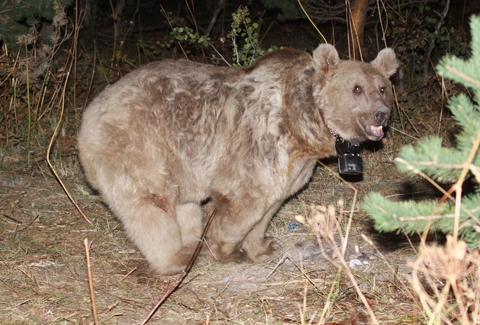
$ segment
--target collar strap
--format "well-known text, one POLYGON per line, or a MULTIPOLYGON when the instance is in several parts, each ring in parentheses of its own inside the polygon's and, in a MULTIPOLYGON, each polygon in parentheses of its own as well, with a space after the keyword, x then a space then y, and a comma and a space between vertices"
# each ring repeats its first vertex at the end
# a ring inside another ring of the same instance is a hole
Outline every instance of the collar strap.
POLYGON ((329 129, 330 134, 331 134, 335 137, 341 137, 339 135, 335 130, 329 129))
POLYGON ((344 139, 339 136, 336 136, 335 146, 337 153, 339 156, 350 155, 359 155, 361 151, 360 141, 357 139, 353 139, 349 141, 344 140, 344 139))
POLYGON ((341 137, 339 135, 336 131, 329 128, 328 127, 325 122, 324 115, 323 117, 323 112, 320 110, 319 109, 320 116, 323 123, 328 130, 329 130, 330 134, 337 138, 337 137, 341 137))

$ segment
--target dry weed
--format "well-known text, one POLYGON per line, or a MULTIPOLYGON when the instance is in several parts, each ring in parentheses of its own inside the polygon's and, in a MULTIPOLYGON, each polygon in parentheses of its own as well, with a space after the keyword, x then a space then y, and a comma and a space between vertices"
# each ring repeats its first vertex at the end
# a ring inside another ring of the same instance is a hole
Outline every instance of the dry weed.
MULTIPOLYGON (((437 246, 423 246, 417 255, 415 260, 409 264, 413 271, 410 280, 411 287, 405 288, 407 292, 414 292, 423 307, 423 315, 429 325, 452 324, 471 325, 480 324, 480 255, 479 251, 468 249, 465 242, 456 240, 451 236, 447 236, 447 244, 443 247, 437 246)), ((297 216, 298 221, 310 227, 316 235, 323 257, 344 272, 348 277, 369 314, 372 324, 379 324, 378 320, 358 283, 357 276, 353 273, 346 260, 341 248, 348 244, 344 241, 348 236, 343 235, 337 216, 342 214, 343 205, 339 203, 341 212, 337 214, 334 206, 311 206, 310 217, 297 216)), ((374 245, 369 239, 362 235, 369 244, 374 245)), ((388 261, 383 259, 389 268, 388 261)), ((325 309, 322 318, 326 314, 325 309)))
MULTIPOLYGON (((363 293, 358 283, 345 258, 345 253, 347 244, 349 227, 345 236, 342 233, 342 229, 338 220, 335 207, 332 204, 327 207, 318 205, 316 206, 312 205, 310 209, 310 214, 307 220, 302 216, 297 216, 298 221, 309 226, 315 233, 321 250, 322 256, 328 261, 339 268, 339 273, 342 268, 347 275, 360 299, 364 305, 370 317, 373 324, 379 324, 379 323, 367 299, 363 293), (332 251, 331 255, 327 253, 329 247, 332 251), (339 238, 337 243, 337 237, 339 238)), ((319 323, 323 323, 323 319, 327 313, 329 304, 327 301, 319 323)), ((342 200, 338 203, 342 215, 343 210, 343 203, 342 200)))
POLYGON ((452 236, 448 236, 445 247, 433 246, 425 246, 419 253, 416 260, 409 265, 413 268, 412 285, 422 304, 428 324, 453 324, 472 325, 480 323, 480 259, 478 251, 468 249, 465 242, 455 240, 452 236))

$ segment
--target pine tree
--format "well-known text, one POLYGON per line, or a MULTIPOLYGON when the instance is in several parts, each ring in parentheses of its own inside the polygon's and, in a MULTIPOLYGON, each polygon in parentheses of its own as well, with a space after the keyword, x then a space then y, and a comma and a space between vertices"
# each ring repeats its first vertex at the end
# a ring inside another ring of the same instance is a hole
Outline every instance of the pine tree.
POLYGON ((388 200, 378 193, 370 193, 365 199, 363 205, 368 214, 372 216, 375 228, 382 232, 391 232, 396 231, 408 234, 421 233, 426 229, 455 235, 462 239, 472 248, 480 248, 480 188, 477 184, 473 193, 462 196, 461 185, 469 175, 473 175, 478 183, 480 179, 480 156, 479 152, 480 134, 480 15, 472 18, 470 24, 472 36, 472 55, 470 59, 465 61, 455 56, 443 57, 437 68, 439 74, 472 89, 474 95, 472 100, 464 93, 450 100, 448 106, 452 113, 460 130, 456 137, 456 148, 447 148, 442 146, 442 139, 437 136, 431 136, 419 140, 416 146, 409 145, 402 148, 395 162, 399 171, 422 175, 440 183, 453 182, 452 196, 445 195, 441 200, 417 202, 412 201, 402 202, 396 202, 388 200))
MULTIPOLYGON (((21 43, 22 37, 24 35, 32 35, 31 30, 36 31, 39 27, 39 22, 43 20, 46 21, 52 21, 55 15, 55 5, 65 8, 72 4, 73 0, 6 0, 1 7, 3 12, 0 16, 0 40, 7 44, 10 49, 16 50, 21 43)), ((26 40, 28 44, 33 42, 35 38, 30 37, 26 40)))

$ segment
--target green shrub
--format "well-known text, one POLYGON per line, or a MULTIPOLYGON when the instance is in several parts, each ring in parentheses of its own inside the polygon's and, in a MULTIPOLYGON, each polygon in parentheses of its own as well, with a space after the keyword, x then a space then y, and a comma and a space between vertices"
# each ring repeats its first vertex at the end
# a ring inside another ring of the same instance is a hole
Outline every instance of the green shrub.
MULTIPOLYGON (((219 40, 222 42, 230 42, 232 50, 232 64, 221 55, 208 36, 201 35, 192 28, 188 27, 173 27, 172 34, 176 40, 190 44, 199 44, 205 47, 212 47, 217 54, 213 54, 211 58, 214 63, 218 63, 222 60, 229 65, 240 66, 247 66, 251 64, 265 53, 260 44, 259 27, 258 23, 252 21, 249 15, 248 7, 239 7, 236 12, 232 13, 233 21, 230 30, 227 34, 227 39, 219 40)), ((270 47, 267 52, 274 51, 277 47, 270 47)))

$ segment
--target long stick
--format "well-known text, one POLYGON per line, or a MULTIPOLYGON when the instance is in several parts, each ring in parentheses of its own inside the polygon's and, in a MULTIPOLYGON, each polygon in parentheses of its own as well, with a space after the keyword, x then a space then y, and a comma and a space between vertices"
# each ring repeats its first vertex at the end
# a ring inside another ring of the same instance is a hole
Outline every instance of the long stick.
POLYGON ((208 220, 205 226, 202 234, 195 250, 189 263, 181 273, 173 285, 169 287, 163 296, 154 307, 149 314, 141 324, 142 325, 146 325, 159 308, 178 287, 183 281, 189 272, 195 261, 201 249, 207 230, 215 214, 215 211, 213 211, 208 220))
POLYGON ((98 325, 98 319, 95 300, 94 290, 93 283, 93 279, 92 275, 90 258, 89 249, 88 239, 85 239, 84 243, 85 247, 86 255, 87 266, 87 270, 89 286, 90 295, 92 306, 92 311, 94 319, 94 325, 98 325))

